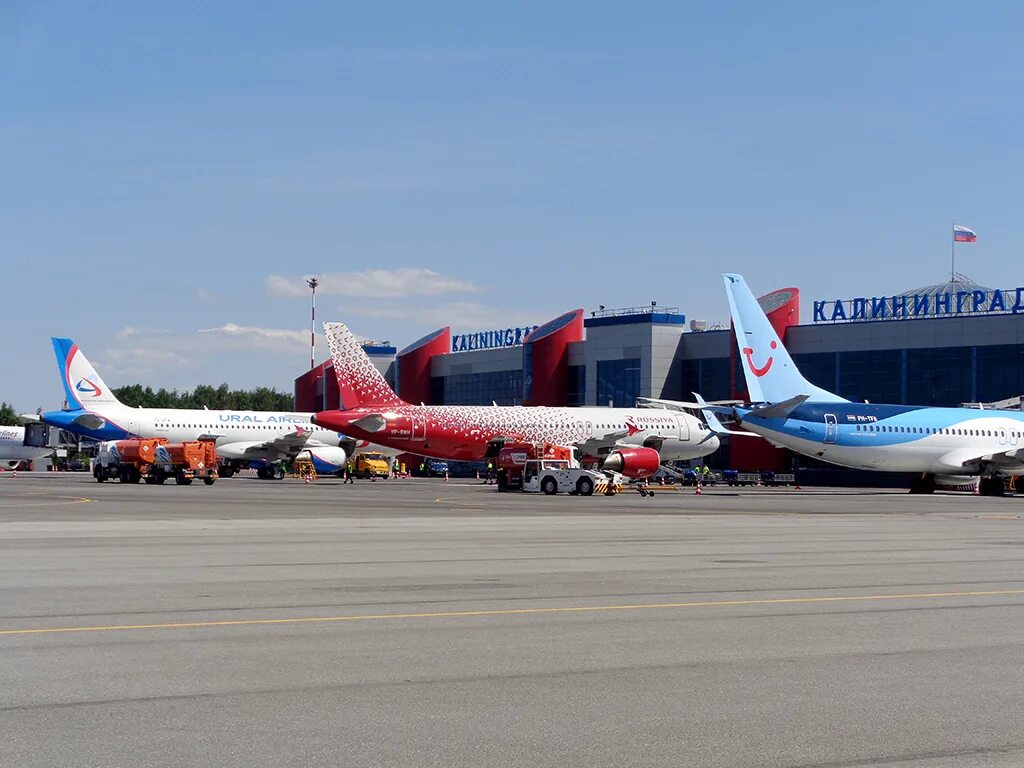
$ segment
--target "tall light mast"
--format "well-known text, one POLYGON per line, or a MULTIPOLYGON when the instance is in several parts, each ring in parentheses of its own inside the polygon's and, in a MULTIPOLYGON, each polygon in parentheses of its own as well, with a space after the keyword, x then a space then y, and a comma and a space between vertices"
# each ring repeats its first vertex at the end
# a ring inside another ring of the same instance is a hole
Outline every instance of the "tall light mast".
POLYGON ((315 303, 316 289, 319 284, 318 280, 315 276, 310 278, 306 281, 311 290, 311 336, 310 367, 311 371, 315 366, 315 303))

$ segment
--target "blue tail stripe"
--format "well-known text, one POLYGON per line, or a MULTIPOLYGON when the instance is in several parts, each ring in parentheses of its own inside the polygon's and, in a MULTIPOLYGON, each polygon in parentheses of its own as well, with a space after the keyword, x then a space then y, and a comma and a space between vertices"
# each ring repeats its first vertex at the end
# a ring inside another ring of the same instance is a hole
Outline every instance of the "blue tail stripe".
POLYGON ((80 409, 83 405, 71 387, 67 374, 67 368, 71 352, 75 345, 71 339, 54 337, 50 337, 53 346, 59 375, 69 407, 78 406, 80 409))

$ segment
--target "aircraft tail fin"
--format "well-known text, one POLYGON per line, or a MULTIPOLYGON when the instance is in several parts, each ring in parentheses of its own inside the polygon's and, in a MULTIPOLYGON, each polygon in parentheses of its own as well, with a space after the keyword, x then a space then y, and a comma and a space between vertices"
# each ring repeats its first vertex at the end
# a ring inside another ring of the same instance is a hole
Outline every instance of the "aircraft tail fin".
POLYGON ((811 401, 846 402, 843 398, 808 382, 800 372, 742 276, 737 274, 723 274, 743 371, 751 402, 779 403, 800 395, 807 395, 811 401))
POLYGON ((395 393, 378 369, 374 365, 356 337, 343 323, 323 323, 338 384, 343 408, 348 409, 359 407, 397 406, 405 404, 395 393))
POLYGON ((92 410, 102 406, 122 405, 102 379, 91 363, 73 340, 65 338, 51 337, 58 368, 65 392, 68 408, 92 410))

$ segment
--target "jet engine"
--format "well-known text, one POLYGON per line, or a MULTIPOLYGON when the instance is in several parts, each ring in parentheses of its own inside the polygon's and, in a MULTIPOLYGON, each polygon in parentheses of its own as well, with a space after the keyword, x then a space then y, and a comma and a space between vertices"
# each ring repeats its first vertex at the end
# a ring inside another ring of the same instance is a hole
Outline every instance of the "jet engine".
POLYGON ((302 460, 311 460, 318 472, 338 471, 344 468, 349 455, 345 448, 329 446, 317 446, 300 451, 295 458, 302 460))
POLYGON ((608 454, 602 465, 602 469, 619 473, 629 478, 641 479, 651 477, 660 469, 660 455, 655 449, 643 447, 617 449, 608 454))

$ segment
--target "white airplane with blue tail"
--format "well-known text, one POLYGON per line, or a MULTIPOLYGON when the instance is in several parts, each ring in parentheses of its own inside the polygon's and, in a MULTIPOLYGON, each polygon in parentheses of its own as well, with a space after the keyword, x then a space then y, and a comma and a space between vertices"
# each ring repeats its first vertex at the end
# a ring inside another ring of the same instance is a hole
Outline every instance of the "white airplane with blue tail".
POLYGON ((67 401, 65 410, 42 413, 38 418, 46 424, 101 441, 119 440, 133 437, 164 438, 173 443, 208 438, 216 440, 216 450, 221 463, 220 475, 229 477, 238 469, 255 464, 259 478, 268 479, 281 475, 274 465, 285 459, 309 459, 319 473, 336 472, 343 468, 357 446, 357 441, 337 432, 313 424, 309 414, 289 412, 130 407, 119 401, 75 343, 67 338, 53 338, 52 342, 67 401))
MULTIPOLYGON (((915 493, 932 493, 938 477, 952 483, 955 476, 980 476, 979 490, 982 495, 1002 495, 1003 477, 1024 473, 1024 413, 973 408, 874 404, 849 401, 805 380, 740 274, 723 274, 746 383, 751 403, 745 406, 708 406, 699 396, 694 404, 675 403, 676 406, 701 407, 711 429, 718 434, 747 434, 725 429, 715 414, 728 414, 747 430, 765 438, 772 443, 836 465, 867 470, 920 473, 910 489, 915 493)), ((672 401, 651 401, 668 405, 672 401)))

